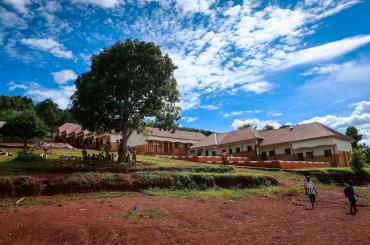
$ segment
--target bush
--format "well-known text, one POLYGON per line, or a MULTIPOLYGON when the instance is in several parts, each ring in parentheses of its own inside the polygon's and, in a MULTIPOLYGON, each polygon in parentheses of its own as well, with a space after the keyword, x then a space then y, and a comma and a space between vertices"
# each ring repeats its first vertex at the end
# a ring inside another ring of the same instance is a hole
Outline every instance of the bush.
POLYGON ((365 165, 366 161, 366 157, 365 152, 362 148, 356 148, 358 149, 354 149, 353 151, 351 163, 351 168, 355 171, 361 171, 365 165))
POLYGON ((21 151, 17 152, 17 155, 14 160, 16 161, 27 162, 41 162, 45 160, 44 158, 38 155, 31 152, 24 151, 21 151))

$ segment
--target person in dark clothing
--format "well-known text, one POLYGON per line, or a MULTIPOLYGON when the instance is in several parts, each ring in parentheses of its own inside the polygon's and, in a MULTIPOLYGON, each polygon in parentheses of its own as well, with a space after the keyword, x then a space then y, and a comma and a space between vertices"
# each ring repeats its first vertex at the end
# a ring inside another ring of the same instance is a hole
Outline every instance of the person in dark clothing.
POLYGON ((122 154, 123 148, 123 143, 121 139, 120 141, 118 151, 118 161, 119 163, 122 162, 123 158, 122 154))
POLYGON ((356 204, 356 195, 354 191, 353 184, 354 183, 350 180, 344 190, 345 197, 347 198, 350 203, 350 214, 351 214, 355 215, 357 211, 356 204))

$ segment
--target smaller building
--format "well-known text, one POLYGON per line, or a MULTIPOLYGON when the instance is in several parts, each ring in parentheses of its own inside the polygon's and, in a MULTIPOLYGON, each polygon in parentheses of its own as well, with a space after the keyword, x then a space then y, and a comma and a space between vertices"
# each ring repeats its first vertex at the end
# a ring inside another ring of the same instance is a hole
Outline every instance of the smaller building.
MULTIPOLYGON (((147 134, 139 134, 135 132, 129 137, 127 145, 131 147, 135 147, 138 153, 157 154, 182 155, 187 155, 191 146, 196 143, 205 138, 206 136, 198 132, 192 132, 177 130, 173 132, 169 131, 164 131, 157 128, 147 127, 147 134)), ((84 145, 91 149, 96 149, 101 150, 106 143, 110 144, 113 151, 117 151, 122 138, 121 134, 112 131, 108 132, 92 132, 87 130, 83 130, 80 125, 72 123, 65 123, 56 130, 56 136, 55 140, 58 142, 68 143, 75 147, 80 148, 84 145)))

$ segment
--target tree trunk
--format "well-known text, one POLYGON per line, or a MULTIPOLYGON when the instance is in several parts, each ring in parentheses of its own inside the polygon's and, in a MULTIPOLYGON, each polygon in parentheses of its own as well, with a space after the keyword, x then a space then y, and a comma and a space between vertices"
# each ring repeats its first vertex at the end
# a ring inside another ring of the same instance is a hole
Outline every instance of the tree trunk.
POLYGON ((27 142, 28 144, 27 139, 24 139, 24 148, 23 146, 24 150, 25 152, 27 149, 27 142))
POLYGON ((122 134, 122 147, 120 148, 120 152, 119 156, 118 163, 124 162, 128 162, 126 160, 127 148, 128 132, 128 114, 129 113, 125 112, 123 117, 122 134))

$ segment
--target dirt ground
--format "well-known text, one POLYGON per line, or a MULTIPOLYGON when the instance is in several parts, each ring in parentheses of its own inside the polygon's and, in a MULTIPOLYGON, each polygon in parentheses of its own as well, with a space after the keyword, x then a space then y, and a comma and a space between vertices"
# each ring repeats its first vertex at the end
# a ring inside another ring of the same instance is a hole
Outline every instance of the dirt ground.
MULTIPOLYGON (((106 201, 91 199, 64 202, 62 206, 34 206, 23 208, 17 212, 0 213, 0 238, 1 244, 370 244, 370 208, 360 207, 357 216, 347 215, 347 206, 342 193, 331 191, 320 191, 316 209, 310 211, 308 203, 304 196, 276 198, 259 198, 255 197, 237 200, 219 199, 211 199, 203 201, 180 198, 158 197, 145 196, 140 194, 135 197, 117 198, 106 201), (131 209, 137 203, 138 209, 134 217, 130 219, 113 219, 110 214, 124 213, 131 209), (148 218, 143 216, 144 210, 150 208, 160 208, 162 217, 148 218)), ((369 204, 370 200, 360 200, 360 204, 369 204)))

